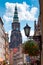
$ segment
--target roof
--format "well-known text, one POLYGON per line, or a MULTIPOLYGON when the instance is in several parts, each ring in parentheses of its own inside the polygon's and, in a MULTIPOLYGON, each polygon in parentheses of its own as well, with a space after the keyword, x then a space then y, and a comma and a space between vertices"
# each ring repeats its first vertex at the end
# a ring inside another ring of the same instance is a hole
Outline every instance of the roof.
POLYGON ((15 10, 13 19, 14 21, 13 22, 17 21, 15 22, 18 22, 18 15, 17 6, 15 6, 15 10))

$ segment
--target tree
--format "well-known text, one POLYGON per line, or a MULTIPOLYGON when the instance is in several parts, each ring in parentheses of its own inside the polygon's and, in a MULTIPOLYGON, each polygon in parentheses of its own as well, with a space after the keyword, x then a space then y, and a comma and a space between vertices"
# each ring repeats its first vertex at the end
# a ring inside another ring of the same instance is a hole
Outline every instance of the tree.
POLYGON ((37 56, 39 53, 39 48, 38 43, 37 43, 33 40, 30 40, 26 41, 23 45, 23 53, 28 54, 30 55, 28 56, 37 56))

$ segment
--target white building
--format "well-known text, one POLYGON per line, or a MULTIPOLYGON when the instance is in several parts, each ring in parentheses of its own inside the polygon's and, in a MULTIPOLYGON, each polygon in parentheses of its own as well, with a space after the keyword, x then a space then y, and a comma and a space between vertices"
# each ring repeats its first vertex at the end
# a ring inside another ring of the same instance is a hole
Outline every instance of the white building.
POLYGON ((5 41, 4 36, 5 38, 5 33, 3 25, 3 22, 0 16, 0 61, 3 60, 5 60, 5 50, 4 45, 5 47, 5 41))

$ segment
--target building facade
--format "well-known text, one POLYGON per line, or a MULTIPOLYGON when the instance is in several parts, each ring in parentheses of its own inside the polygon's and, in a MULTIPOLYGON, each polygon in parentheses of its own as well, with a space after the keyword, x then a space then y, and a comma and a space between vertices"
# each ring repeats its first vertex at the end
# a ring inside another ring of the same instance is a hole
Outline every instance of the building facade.
POLYGON ((23 65, 24 61, 24 54, 22 52, 22 46, 21 43, 18 47, 18 50, 15 54, 15 50, 12 52, 14 52, 13 56, 13 60, 14 60, 13 64, 18 65, 23 65))
MULTIPOLYGON (((5 60, 5 54, 4 56, 5 52, 5 47, 4 49, 5 43, 5 38, 4 40, 5 35, 5 31, 3 26, 3 22, 0 16, 0 58, 3 60, 5 60)), ((0 59, 0 61, 1 61, 1 60, 0 59)))
POLYGON ((9 46, 10 48, 14 48, 19 46, 19 44, 22 44, 22 38, 20 30, 20 25, 18 17, 17 6, 15 6, 15 10, 13 19, 12 28, 10 40, 9 46))
POLYGON ((13 49, 10 49, 9 57, 9 61, 10 65, 14 65, 13 62, 14 62, 13 57, 13 49))
POLYGON ((8 65, 9 63, 9 56, 10 52, 9 51, 9 40, 8 33, 5 33, 5 60, 8 65))
POLYGON ((43 65, 43 32, 42 34, 43 29, 42 31, 43 26, 42 22, 43 22, 41 19, 42 14, 40 14, 38 20, 38 21, 37 25, 35 21, 35 31, 34 35, 37 36, 37 35, 41 35, 42 39, 41 40, 42 42, 40 46, 42 45, 41 57, 41 65, 43 65))
POLYGON ((14 49, 10 49, 10 65, 25 65, 23 64, 27 65, 30 65, 30 59, 28 55, 29 54, 24 54, 22 50, 23 50, 23 48, 22 44, 20 44, 17 49, 19 49, 17 51, 14 49), (15 53, 15 51, 16 51, 16 52, 15 53))
POLYGON ((13 49, 10 49, 10 65, 19 65, 21 62, 22 64, 23 65, 23 57, 24 57, 22 52, 22 48, 20 44, 17 49, 18 49, 16 53, 15 51, 17 50, 13 49))
POLYGON ((2 20, 0 16, 0 61, 3 61, 1 62, 6 61, 8 64, 9 58, 9 45, 8 38, 8 34, 6 33, 5 32, 3 25, 4 25, 2 20))
POLYGON ((34 22, 34 36, 41 35, 41 25, 40 14, 39 16, 37 24, 35 20, 34 22))

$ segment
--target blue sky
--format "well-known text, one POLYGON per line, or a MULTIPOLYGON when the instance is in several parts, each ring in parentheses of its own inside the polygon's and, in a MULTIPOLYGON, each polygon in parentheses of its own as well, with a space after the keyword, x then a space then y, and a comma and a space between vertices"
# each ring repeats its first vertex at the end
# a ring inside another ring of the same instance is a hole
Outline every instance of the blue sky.
POLYGON ((39 15, 39 4, 38 0, 0 0, 0 17, 3 19, 5 31, 9 33, 9 37, 11 33, 11 24, 13 21, 13 16, 14 14, 13 15, 14 11, 15 4, 16 4, 18 8, 18 13, 20 25, 20 28, 23 38, 25 38, 24 30, 23 29, 27 22, 28 24, 31 28, 31 34, 29 35, 33 35, 34 31, 34 20, 37 20, 39 15), (21 13, 22 13, 22 14, 21 15, 21 13))

